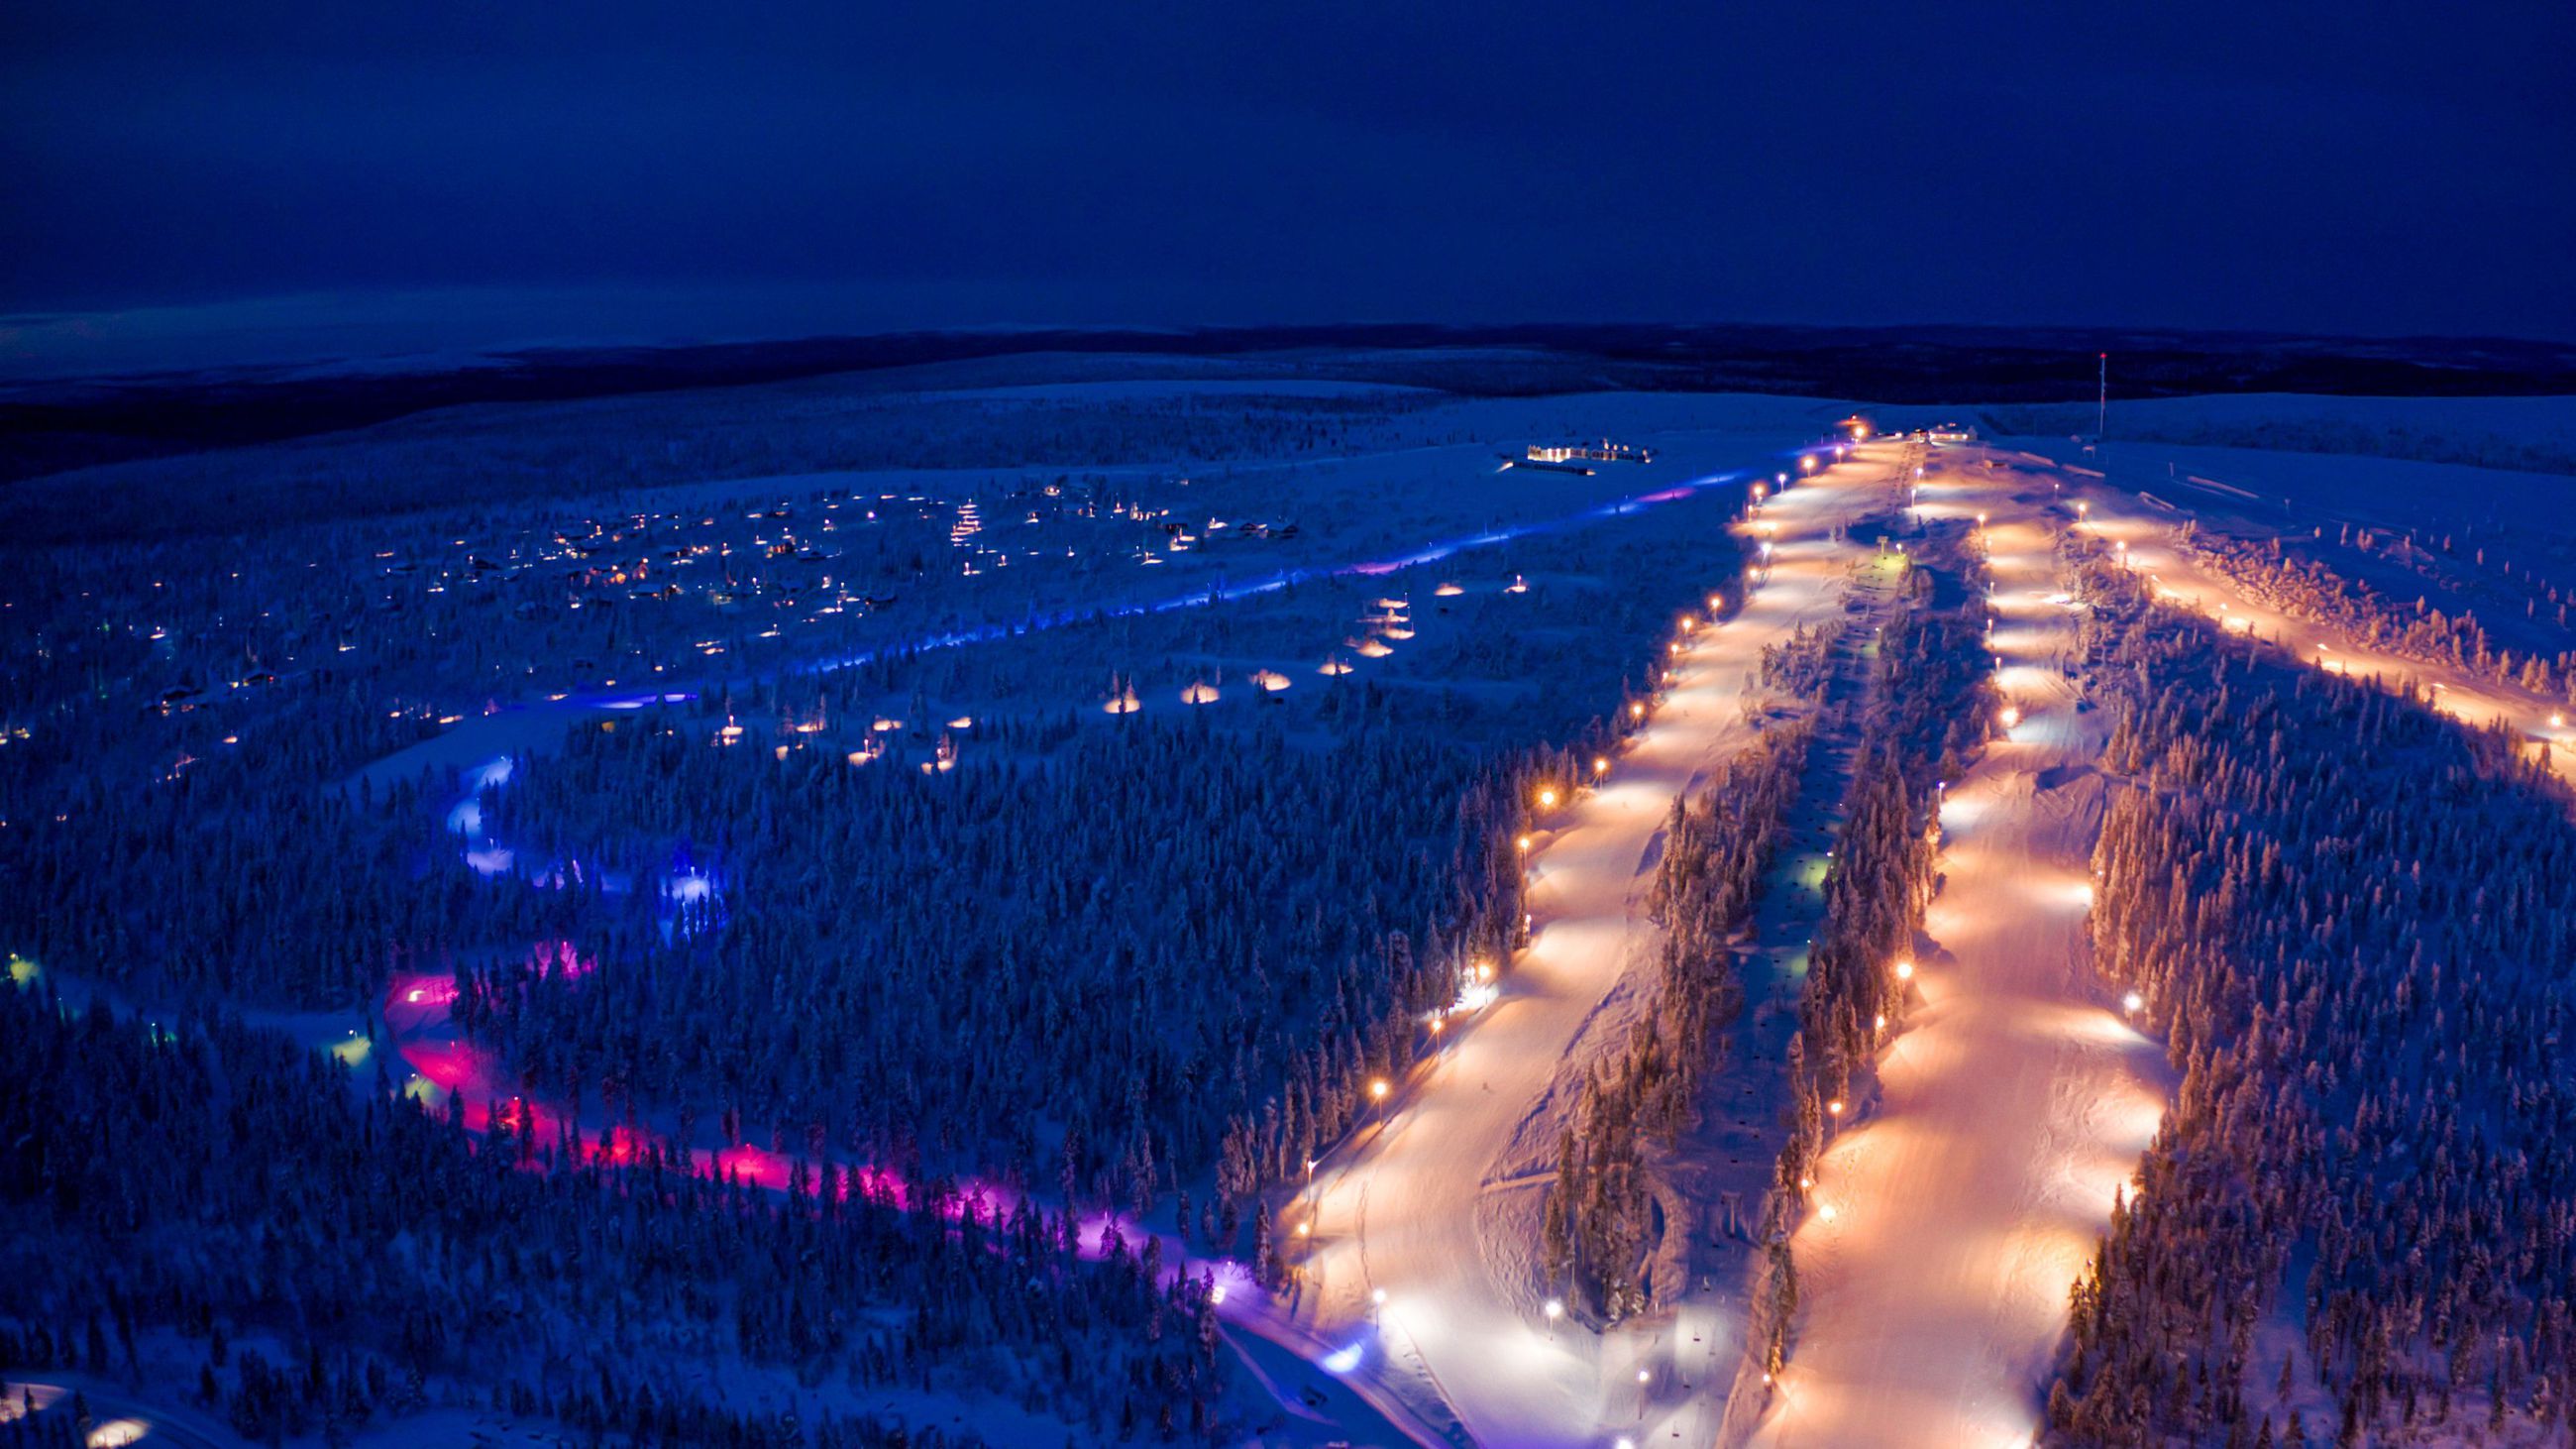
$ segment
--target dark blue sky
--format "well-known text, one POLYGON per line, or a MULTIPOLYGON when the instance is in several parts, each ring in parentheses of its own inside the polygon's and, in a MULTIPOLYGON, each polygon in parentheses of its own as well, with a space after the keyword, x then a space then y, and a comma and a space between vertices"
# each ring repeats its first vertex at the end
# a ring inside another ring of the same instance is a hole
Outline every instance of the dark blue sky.
POLYGON ((544 297, 614 293, 648 331, 655 296, 704 332, 1002 323, 1614 319, 2125 324, 2576 337, 2576 292, 2564 273, 2576 234, 2576 6, 2174 1, 2098 4, 1605 5, 772 3, 732 6, 493 4, 18 2, 0 9, 0 311, 118 308, 319 293, 417 308, 447 288, 528 300, 527 328, 600 326, 544 297))

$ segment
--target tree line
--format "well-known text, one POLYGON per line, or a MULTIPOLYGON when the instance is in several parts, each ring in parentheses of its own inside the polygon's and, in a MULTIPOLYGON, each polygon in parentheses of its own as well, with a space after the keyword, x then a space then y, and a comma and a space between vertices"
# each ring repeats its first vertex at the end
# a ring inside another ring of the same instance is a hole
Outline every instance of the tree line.
POLYGON ((2564 796, 2499 733, 2462 730, 2406 696, 2286 664, 2149 601, 2122 571, 2095 566, 2085 583, 2096 612, 2087 643, 2115 721, 2107 764, 2128 778, 2110 807, 2095 857, 2101 883, 2091 931, 2107 980, 2141 995, 2181 1082, 2129 1197, 2071 1298, 2071 1348, 2050 1390, 2048 1424, 2058 1442, 2264 1444, 2448 1441, 2482 1426, 2565 1437, 2576 1364, 2576 1095, 2568 1089, 2576 1032, 2576 832, 2564 796))

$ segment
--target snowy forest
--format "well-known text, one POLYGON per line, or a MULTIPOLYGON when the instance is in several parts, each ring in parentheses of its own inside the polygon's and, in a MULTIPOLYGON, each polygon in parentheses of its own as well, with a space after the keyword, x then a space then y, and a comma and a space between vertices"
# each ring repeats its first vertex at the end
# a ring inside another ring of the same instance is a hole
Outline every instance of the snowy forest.
MULTIPOLYGON (((0 1271, 10 1285, 0 1360, 111 1375, 134 1360, 138 1332, 170 1327, 204 1343, 194 1395, 253 1441, 315 1434, 342 1441, 374 1416, 421 1407, 433 1382, 464 1382, 509 1409, 654 1444, 775 1445, 779 1425, 745 1421, 670 1387, 683 1363, 774 1365, 810 1386, 974 1380, 1061 1407, 1115 1438, 1230 1435, 1210 1414, 1223 1380, 1208 1286, 1161 1262, 1158 1243, 1079 1262, 1072 1219, 1022 1206, 1006 1216, 935 1184, 924 1211, 904 1211, 874 1183, 845 1172, 799 1173, 784 1195, 697 1175, 658 1154, 613 1169, 581 1142, 467 1134, 457 1111, 438 1113, 275 1036, 220 1016, 149 1022, 98 1009, 74 1015, 41 986, 0 991, 0 1133, 16 1146, 1 1185, 0 1271)), ((812 1426, 827 1445, 938 1444, 853 1415, 812 1426)))
POLYGON ((2576 1229, 2567 1044, 2576 998, 2565 973, 2576 925, 2576 836, 2563 795, 2500 735, 2460 730, 2400 694, 2280 664, 2146 601, 2128 575, 2098 567, 2087 577, 2094 667, 2118 716, 2109 761, 2126 779, 2101 834, 2094 941, 2107 980, 2140 993, 2181 1078, 2172 1109, 2072 1306, 2073 1348, 2049 1397, 2051 1428, 2076 1444, 2149 1444, 2175 1434, 2229 1446, 2403 1442, 2459 1428, 2533 1422, 2563 1434, 2576 1355, 2568 1308, 2576 1229))

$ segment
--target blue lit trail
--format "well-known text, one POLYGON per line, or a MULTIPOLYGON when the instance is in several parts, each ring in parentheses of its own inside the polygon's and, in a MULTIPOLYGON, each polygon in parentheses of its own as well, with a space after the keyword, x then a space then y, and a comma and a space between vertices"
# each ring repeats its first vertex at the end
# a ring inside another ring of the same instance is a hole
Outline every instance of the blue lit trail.
MULTIPOLYGON (((1697 495, 1702 490, 1747 481, 1751 472, 1736 470, 1704 476, 1647 494, 1618 499, 1569 514, 1430 543, 1403 555, 1341 565, 1281 570, 1248 583, 1229 584, 1222 580, 1162 599, 1060 610, 1009 624, 989 624, 881 646, 806 667, 805 672, 823 673, 870 663, 889 654, 917 653, 1003 639, 1089 621, 1145 616, 1248 599, 1320 579, 1383 576, 1471 551, 1517 540, 1565 531, 1697 495)), ((1792 449, 1781 456, 1795 456, 1807 449, 1792 449)))

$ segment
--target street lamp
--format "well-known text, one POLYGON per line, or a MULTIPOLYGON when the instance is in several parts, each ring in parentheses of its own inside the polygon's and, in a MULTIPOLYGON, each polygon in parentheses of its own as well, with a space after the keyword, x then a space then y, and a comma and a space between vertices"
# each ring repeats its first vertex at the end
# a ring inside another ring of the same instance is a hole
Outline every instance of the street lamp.
POLYGON ((2143 1008, 2143 999, 2140 993, 2131 991, 2124 996, 2123 1003, 2124 1010, 2128 1013, 2134 1014, 2143 1008))
POLYGON ((1543 787, 1538 793, 1538 802, 1542 808, 1554 808, 1558 802, 1558 792, 1552 787, 1543 787))

